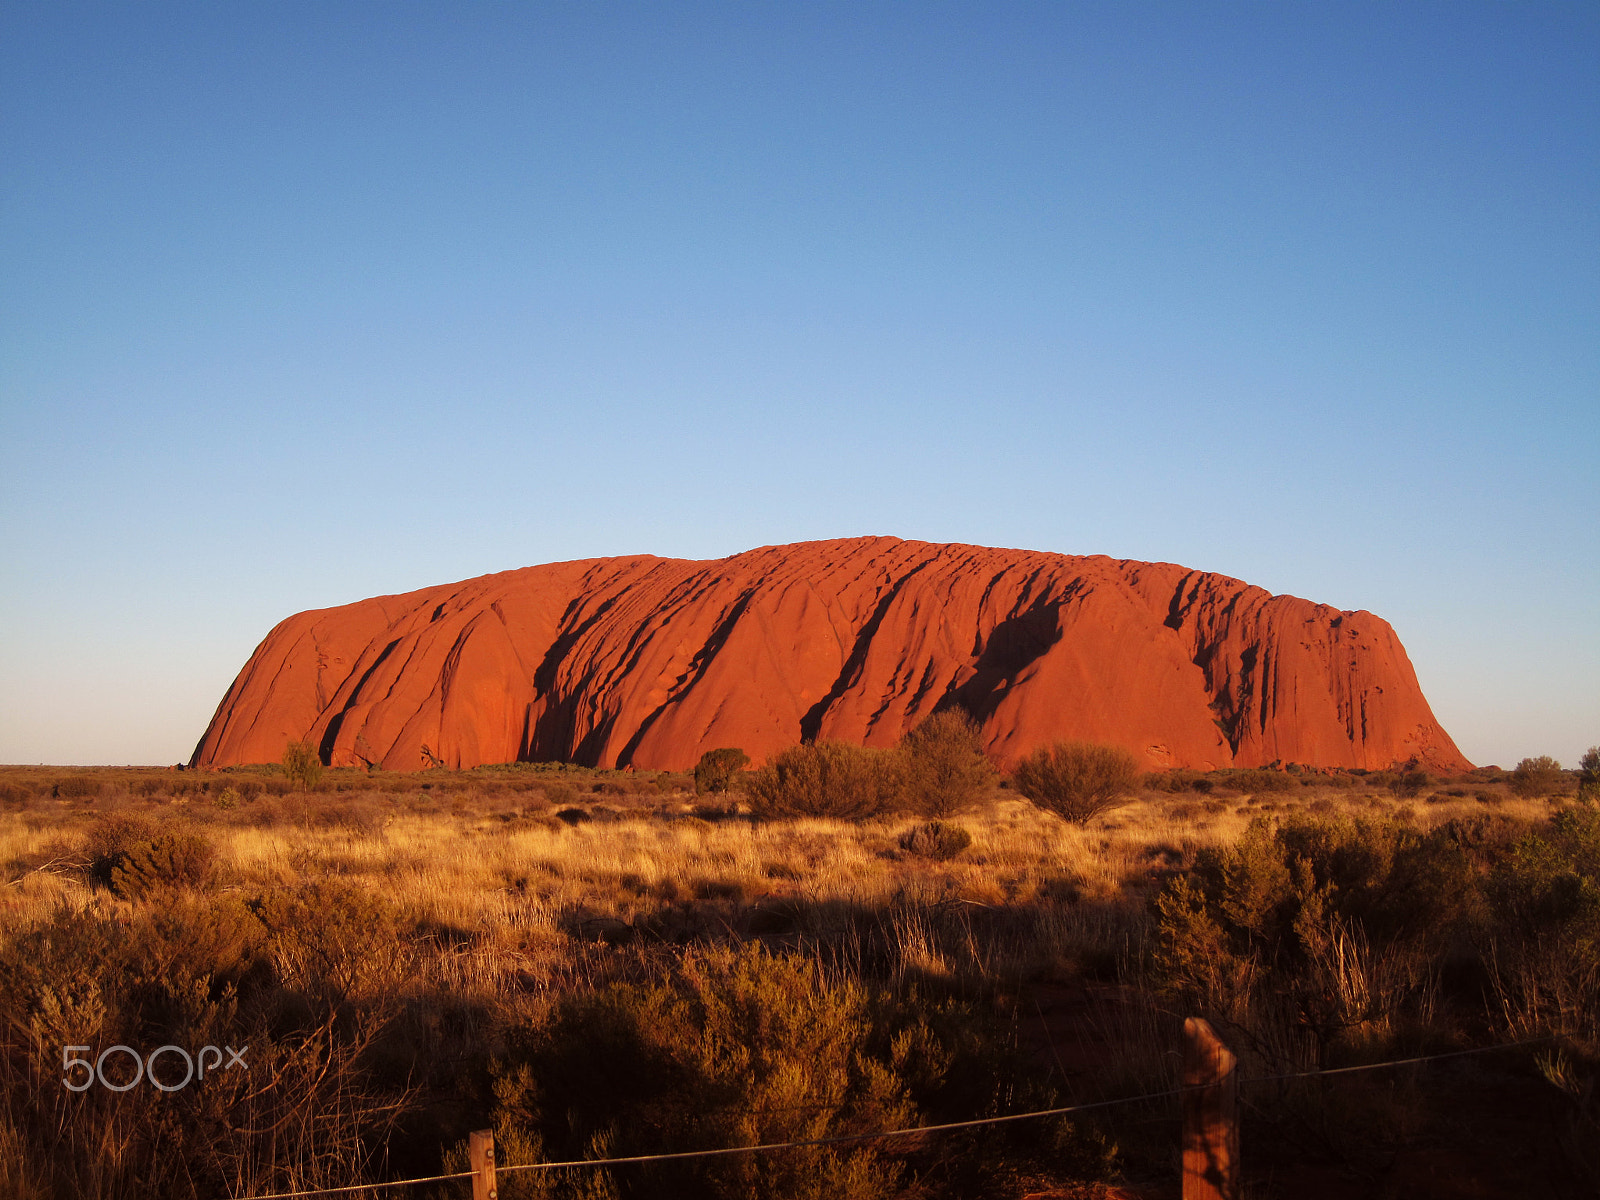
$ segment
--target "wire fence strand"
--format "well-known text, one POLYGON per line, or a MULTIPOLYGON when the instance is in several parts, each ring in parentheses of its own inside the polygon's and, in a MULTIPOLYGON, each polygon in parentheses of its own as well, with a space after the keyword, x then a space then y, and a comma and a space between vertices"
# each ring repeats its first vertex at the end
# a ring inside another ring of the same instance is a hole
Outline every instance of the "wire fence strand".
MULTIPOLYGON (((1194 1089, 1179 1087, 1156 1092, 1014 1114, 883 1131, 742 1146, 619 1157, 497 1166, 496 1175, 516 1172, 561 1170, 719 1157, 907 1137, 1063 1115, 1173 1097, 1194 1089)), ((1538 1045, 1554 1039, 1541 1038, 1363 1065, 1241 1078, 1240 1085, 1363 1072, 1538 1045)), ((401 1180, 244 1197, 238 1200, 299 1200, 306 1197, 336 1195, 472 1178, 473 1171, 401 1180)))

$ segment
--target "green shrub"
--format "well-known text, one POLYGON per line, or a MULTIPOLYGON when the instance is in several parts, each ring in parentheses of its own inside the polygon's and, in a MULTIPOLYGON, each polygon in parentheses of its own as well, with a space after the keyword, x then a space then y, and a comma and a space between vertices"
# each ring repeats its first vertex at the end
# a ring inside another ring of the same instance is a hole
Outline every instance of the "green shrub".
POLYGON ((949 816, 972 806, 992 787, 996 772, 984 754, 980 727, 965 710, 951 709, 932 714, 907 734, 900 743, 902 782, 901 801, 911 812, 934 817, 949 816))
POLYGON ((1548 755, 1522 759, 1511 773, 1510 784, 1512 790, 1516 795, 1526 798, 1531 798, 1551 795, 1560 791, 1566 779, 1558 761, 1548 755))
POLYGON ((1393 774, 1387 785, 1390 791, 1398 798, 1414 798, 1432 785, 1433 779, 1427 772, 1415 767, 1409 767, 1393 774))
POLYGON ((86 799, 99 796, 102 789, 102 781, 88 776, 74 776, 58 780, 53 787, 53 793, 57 798, 76 799, 86 799))
POLYGON ((699 795, 725 792, 729 790, 738 772, 742 771, 750 761, 748 755, 740 748, 722 748, 705 751, 694 768, 695 793, 699 795))
MULTIPOLYGON (((813 962, 769 955, 751 945, 741 950, 711 949, 688 951, 670 980, 647 985, 618 984, 561 998, 547 1026, 529 1034, 518 1062, 502 1066, 497 1087, 497 1129, 563 1157, 645 1154, 827 1137, 903 1126, 915 1115, 891 1061, 871 1052, 872 1014, 868 995, 855 983, 827 978, 813 962)), ((899 1170, 871 1142, 856 1145, 807 1147, 774 1153, 633 1166, 603 1181, 613 1195, 794 1200, 868 1200, 891 1193, 899 1170)))
POLYGON ((817 742, 798 745, 781 752, 768 765, 752 773, 745 787, 753 814, 765 818, 821 817, 856 820, 895 811, 900 805, 901 785, 898 756, 893 752, 841 742, 817 742))
POLYGON ((1461 830, 1450 825, 1425 835, 1404 823, 1301 819, 1277 825, 1258 818, 1233 846, 1203 849, 1192 874, 1171 880, 1156 901, 1157 933, 1154 963, 1166 987, 1194 1008, 1252 1028, 1252 1038, 1285 1047, 1307 1037, 1316 1061, 1324 1066, 1331 1047, 1347 1034, 1384 1035, 1398 1016, 1425 1013, 1438 951, 1475 919, 1478 871, 1461 830))
POLYGON ((1513 1031, 1520 1034, 1551 1033, 1592 1039, 1600 1036, 1600 848, 1600 808, 1585 805, 1557 813, 1546 829, 1524 835, 1496 865, 1488 886, 1495 922, 1488 948, 1496 990, 1513 1031))
POLYGON ((941 821, 934 821, 917 825, 900 837, 899 844, 907 852, 936 861, 946 861, 955 857, 968 848, 972 841, 971 835, 963 826, 941 821))
POLYGON ((1285 772, 1262 769, 1233 772, 1228 778, 1229 785, 1243 792, 1254 794, 1281 793, 1294 790, 1298 785, 1298 778, 1285 772))
POLYGON ((1580 759, 1578 797, 1580 801, 1588 803, 1600 803, 1600 747, 1590 747, 1580 759))
POLYGON ((203 888, 212 880, 214 848, 205 837, 192 831, 166 834, 132 846, 120 854, 109 869, 109 885, 112 892, 123 898, 140 898, 166 888, 203 888))
POLYGON ((1134 756, 1124 748, 1081 742, 1058 742, 1022 758, 1012 775, 1013 787, 1033 803, 1069 821, 1084 824, 1099 813, 1122 804, 1136 792, 1141 776, 1134 756))
POLYGON ((323 766, 316 748, 308 741, 292 741, 286 745, 281 761, 285 776, 303 792, 307 792, 316 786, 323 774, 323 766))
POLYGON ((1214 785, 1207 775, 1191 769, 1177 768, 1169 770, 1147 773, 1143 778, 1143 787, 1149 790, 1173 793, 1190 792, 1209 793, 1214 785))
POLYGON ((1557 813, 1546 831, 1530 833, 1516 843, 1510 855, 1498 865, 1490 882, 1496 915, 1528 938, 1563 930, 1574 930, 1600 947, 1600 812, 1586 807, 1557 813))

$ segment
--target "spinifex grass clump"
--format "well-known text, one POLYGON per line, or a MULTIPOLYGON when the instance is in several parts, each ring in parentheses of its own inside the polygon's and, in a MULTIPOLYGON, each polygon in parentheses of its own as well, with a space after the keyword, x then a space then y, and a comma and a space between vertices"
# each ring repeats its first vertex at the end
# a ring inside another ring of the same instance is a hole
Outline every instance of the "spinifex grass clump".
POLYGON ((964 827, 949 822, 933 821, 915 826, 900 837, 899 843, 901 848, 912 854, 936 861, 949 861, 965 850, 972 844, 972 836, 964 827))

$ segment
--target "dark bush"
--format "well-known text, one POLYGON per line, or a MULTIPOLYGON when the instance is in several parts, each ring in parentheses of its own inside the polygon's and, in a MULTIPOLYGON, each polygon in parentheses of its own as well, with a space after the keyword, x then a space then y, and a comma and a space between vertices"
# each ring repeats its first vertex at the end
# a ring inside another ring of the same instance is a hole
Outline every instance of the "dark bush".
POLYGON ((1496 923, 1488 948, 1496 990, 1513 1029, 1523 1034, 1544 1033, 1594 1039, 1600 1036, 1600 930, 1600 808, 1584 805, 1558 813, 1546 829, 1526 834, 1496 865, 1487 886, 1496 923))
POLYGON ((899 844, 907 852, 936 861, 946 861, 958 855, 971 845, 972 837, 966 829, 956 824, 940 821, 934 821, 917 825, 900 837, 899 844))
POLYGON ((214 848, 205 837, 192 831, 166 834, 132 846, 119 855, 109 870, 109 886, 113 893, 124 898, 140 898, 165 888, 203 888, 212 880, 214 848))
POLYGON ((1298 785, 1297 778, 1287 773, 1273 770, 1257 769, 1232 773, 1228 778, 1229 785, 1243 792, 1254 794, 1267 794, 1293 791, 1298 785))
POLYGON ((88 776, 74 776, 58 780, 54 786, 53 793, 57 798, 70 799, 86 799, 99 796, 102 790, 102 781, 88 776))
MULTIPOLYGON (((687 952, 672 979, 645 986, 618 984, 561 998, 549 1025, 536 1033, 496 1082, 498 1137, 563 1157, 645 1154, 864 1133, 908 1124, 916 1114, 892 1060, 873 1054, 870 997, 855 983, 827 978, 814 963, 771 956, 752 945, 740 951, 712 949, 687 952)), ((871 1200, 891 1193, 899 1169, 869 1143, 806 1147, 778 1153, 637 1166, 597 1182, 605 1195, 754 1200, 871 1200)))
POLYGON ((286 745, 281 761, 284 774, 290 782, 304 792, 311 790, 320 781, 324 768, 316 748, 310 741, 292 741, 286 745))
POLYGON ((907 734, 900 743, 902 778, 901 802, 912 812, 933 817, 948 816, 970 807, 989 791, 997 774, 984 754, 980 727, 965 710, 951 709, 932 714, 907 734))
POLYGON ((1531 798, 1552 795, 1561 791, 1565 782, 1565 776, 1556 760, 1548 755, 1522 759, 1510 774, 1510 787, 1516 795, 1526 798, 1531 798))
POLYGON ((1080 742, 1058 742, 1022 758, 1012 775, 1014 788, 1033 803, 1069 821, 1085 824, 1098 813, 1120 805, 1135 793, 1141 777, 1134 755, 1120 747, 1080 742))
POLYGON ((1410 767, 1393 774, 1387 785, 1389 789, 1397 798, 1415 798, 1433 784, 1432 778, 1427 772, 1415 767, 1410 767))
POLYGON ((1277 825, 1260 818, 1232 847, 1203 849, 1192 873, 1171 880, 1157 900, 1156 974, 1191 1007, 1252 1028, 1251 1038, 1286 1046, 1308 1036, 1316 1061, 1323 1064, 1332 1045, 1351 1032, 1385 1030, 1399 1015, 1423 1020, 1431 1002, 1433 973, 1440 949, 1473 926, 1481 872, 1462 829, 1450 825, 1424 835, 1408 824, 1302 819, 1277 825))
POLYGON ((855 820, 895 811, 899 807, 901 785, 898 756, 892 751, 873 749, 842 742, 821 742, 800 744, 778 754, 771 763, 752 774, 745 786, 752 812, 762 818, 819 817, 855 820))
POLYGON ((100 818, 88 829, 85 847, 93 880, 102 886, 110 887, 112 872, 131 848, 151 840, 156 836, 156 827, 152 821, 141 815, 130 813, 117 813, 100 818))
POLYGON ((696 795, 726 792, 731 786, 738 772, 742 771, 750 761, 748 755, 740 748, 720 748, 705 751, 694 768, 694 782, 696 795))

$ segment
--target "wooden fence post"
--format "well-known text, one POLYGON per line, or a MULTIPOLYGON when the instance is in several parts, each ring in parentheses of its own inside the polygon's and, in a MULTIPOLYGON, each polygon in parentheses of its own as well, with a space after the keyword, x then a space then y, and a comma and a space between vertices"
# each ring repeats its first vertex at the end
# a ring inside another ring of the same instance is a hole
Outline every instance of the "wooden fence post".
POLYGON ((469 1158, 473 1187, 473 1200, 497 1200, 496 1169, 493 1130, 472 1131, 469 1136, 469 1158))
POLYGON ((1182 1200, 1238 1200, 1239 1147, 1238 1143, 1236 1058, 1205 1019, 1191 1017, 1184 1022, 1185 1043, 1183 1059, 1182 1132, 1182 1200))

